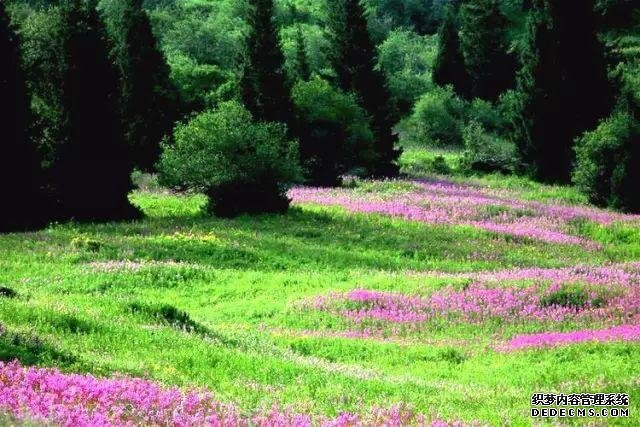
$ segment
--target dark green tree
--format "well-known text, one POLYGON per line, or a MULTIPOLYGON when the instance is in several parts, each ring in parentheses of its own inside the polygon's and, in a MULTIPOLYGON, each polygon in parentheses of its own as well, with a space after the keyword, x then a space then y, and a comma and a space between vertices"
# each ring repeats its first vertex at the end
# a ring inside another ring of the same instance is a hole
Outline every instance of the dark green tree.
POLYGON ((596 20, 593 0, 537 0, 529 20, 526 47, 522 54, 522 68, 518 75, 518 88, 520 103, 516 121, 515 134, 522 159, 534 176, 541 180, 555 182, 569 182, 574 158, 574 140, 584 132, 594 128, 600 119, 608 115, 614 104, 614 90, 608 78, 602 47, 597 39, 596 20))
POLYGON ((596 8, 600 15, 601 25, 607 29, 618 28, 627 28, 632 27, 637 21, 637 17, 640 12, 640 6, 636 0, 596 0, 596 8))
POLYGON ((472 96, 495 102, 504 91, 514 87, 515 82, 516 58, 508 52, 507 32, 508 22, 501 10, 499 0, 467 0, 462 3, 459 16, 460 22, 460 38, 466 66, 472 80, 472 96))
POLYGON ((95 8, 95 1, 65 0, 61 7, 63 31, 62 50, 64 69, 62 73, 61 97, 62 113, 62 139, 55 148, 53 176, 57 202, 56 211, 60 219, 72 218, 81 221, 95 221, 125 219, 137 216, 137 210, 130 205, 127 196, 132 187, 130 179, 132 164, 121 124, 119 100, 121 91, 118 69, 110 57, 111 47, 108 42, 106 31, 95 8))
POLYGON ((305 37, 301 25, 298 25, 296 31, 296 70, 298 78, 304 81, 308 81, 311 76, 311 70, 309 62, 305 37))
POLYGON ((576 146, 576 165, 573 175, 574 184, 588 196, 591 202, 602 206, 614 208, 633 213, 640 213, 640 192, 638 191, 640 183, 640 117, 640 94, 625 84, 622 88, 622 95, 613 114, 601 122, 595 130, 587 132, 578 139, 576 146))
POLYGON ((29 115, 29 101, 25 79, 21 65, 19 40, 12 28, 6 11, 4 2, 0 2, 0 56, 2 60, 0 67, 0 103, 3 112, 0 116, 0 127, 3 133, 0 139, 0 181, 2 185, 2 200, 3 206, 0 210, 0 232, 21 230, 37 225, 36 217, 41 211, 38 206, 39 196, 36 190, 39 169, 35 150, 28 137, 29 115))
POLYGON ((143 0, 124 0, 122 12, 117 27, 116 45, 117 61, 122 73, 122 100, 124 129, 127 141, 132 151, 134 166, 145 171, 153 171, 160 153, 160 142, 166 137, 170 136, 174 123, 178 117, 178 106, 177 93, 170 80, 170 71, 163 54, 159 48, 147 14, 143 7, 143 0))
POLYGON ((371 117, 377 157, 371 172, 373 176, 384 177, 396 176, 399 170, 395 162, 401 153, 395 146, 398 137, 393 132, 394 118, 390 95, 385 77, 377 67, 377 50, 369 34, 365 9, 360 0, 328 0, 328 9, 327 34, 331 43, 330 58, 336 74, 338 86, 346 93, 352 92, 356 94, 362 106, 371 117))
POLYGON ((265 121, 280 122, 291 126, 293 115, 293 104, 290 97, 290 89, 287 84, 286 76, 285 59, 279 43, 278 32, 273 19, 274 7, 274 0, 249 0, 250 6, 250 15, 248 20, 250 24, 250 33, 247 45, 247 59, 241 84, 243 99, 246 107, 257 121, 265 121))
POLYGON ((64 67, 62 53, 63 29, 59 7, 55 6, 48 9, 41 10, 31 13, 21 26, 22 50, 24 69, 27 76, 28 90, 31 97, 32 129, 32 134, 43 161, 43 183, 51 183, 52 179, 47 175, 54 160, 54 149, 58 142, 62 140, 62 130, 63 126, 61 100, 62 74, 64 67))
POLYGON ((433 70, 433 81, 437 84, 443 86, 448 85, 452 85, 456 93, 463 98, 469 98, 471 91, 471 78, 466 68, 461 50, 458 30, 456 10, 451 6, 447 8, 442 26, 439 31, 439 46, 433 70))

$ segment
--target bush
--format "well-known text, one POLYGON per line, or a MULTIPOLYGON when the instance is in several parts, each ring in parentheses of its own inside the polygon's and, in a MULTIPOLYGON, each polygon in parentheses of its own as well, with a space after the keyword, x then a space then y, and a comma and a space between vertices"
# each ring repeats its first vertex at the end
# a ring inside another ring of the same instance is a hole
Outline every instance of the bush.
POLYGON ((459 151, 451 152, 443 152, 428 150, 418 147, 405 146, 402 157, 399 163, 402 173, 411 177, 423 177, 433 175, 454 175, 459 171, 460 155, 459 151))
POLYGON ((238 83, 232 72, 221 69, 218 65, 206 64, 200 64, 191 58, 180 54, 172 54, 168 59, 171 69, 171 77, 173 82, 179 90, 181 99, 186 110, 201 110, 205 108, 213 108, 220 102, 225 101, 239 97, 238 83))
POLYGON ((341 175, 357 167, 370 169, 375 157, 373 149, 373 135, 365 112, 358 104, 354 96, 344 94, 335 89, 327 82, 318 77, 308 82, 299 82, 292 91, 299 126, 300 148, 301 159, 307 183, 312 185, 331 186, 339 185, 341 175))
POLYGON ((161 182, 166 185, 176 186, 203 191, 210 197, 210 211, 218 216, 231 217, 242 213, 285 212, 290 204, 286 196, 286 184, 299 180, 298 151, 297 143, 287 140, 285 126, 276 123, 253 122, 251 114, 236 101, 222 103, 219 108, 201 113, 185 124, 178 125, 175 130, 175 145, 165 145, 159 166, 161 182))
POLYGON ((465 147, 462 160, 462 168, 469 171, 513 173, 517 166, 517 152, 515 144, 495 134, 487 132, 481 124, 476 121, 472 121, 465 127, 463 136, 465 147))
POLYGON ((413 144, 435 146, 461 146, 463 142, 461 129, 464 111, 464 103, 454 95, 451 89, 438 87, 423 95, 417 102, 412 115, 404 125, 406 134, 404 136, 409 143, 413 144))
POLYGON ((470 104, 466 115, 468 122, 475 121, 482 125, 483 128, 490 132, 500 133, 505 127, 504 119, 501 115, 500 106, 496 108, 488 101, 476 98, 470 104))
POLYGON ((431 168, 435 173, 445 175, 451 174, 452 171, 445 158, 441 155, 436 155, 433 159, 431 163, 431 168))
POLYGON ((399 29, 391 32, 387 38, 379 47, 378 63, 381 70, 385 73, 394 104, 398 107, 398 114, 403 115, 408 114, 418 98, 433 87, 430 70, 432 69, 437 49, 437 38, 432 36, 420 36, 408 29, 399 29))
POLYGON ((638 187, 640 180, 640 170, 638 166, 640 162, 640 126, 628 113, 617 113, 603 121, 596 130, 584 134, 578 141, 576 148, 577 159, 573 177, 575 183, 590 199, 593 203, 603 206, 608 206, 632 212, 640 212, 640 194, 638 187))
POLYGON ((571 308, 581 308, 586 306, 589 302, 589 296, 586 290, 581 287, 574 285, 572 286, 566 285, 561 288, 540 298, 540 305, 543 307, 548 307, 557 306, 571 308))

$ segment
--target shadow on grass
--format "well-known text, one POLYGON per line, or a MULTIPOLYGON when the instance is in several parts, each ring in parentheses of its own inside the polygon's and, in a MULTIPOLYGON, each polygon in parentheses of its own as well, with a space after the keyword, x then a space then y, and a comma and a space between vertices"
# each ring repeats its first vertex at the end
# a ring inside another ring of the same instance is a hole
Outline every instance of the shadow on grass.
POLYGON ((344 271, 359 269, 373 269, 394 271, 408 269, 464 269, 474 265, 484 268, 497 265, 512 266, 546 264, 557 265, 563 261, 583 260, 593 257, 580 248, 556 245, 533 241, 524 242, 495 235, 471 228, 432 225, 389 218, 378 215, 349 214, 339 209, 304 208, 294 207, 285 215, 242 216, 232 220, 210 218, 154 219, 127 225, 128 233, 124 237, 122 227, 114 226, 95 229, 116 239, 110 251, 103 251, 103 259, 150 259, 160 261, 168 260, 207 264, 215 267, 267 271, 325 269, 344 271))
MULTIPOLYGON (((463 226, 433 225, 376 215, 352 214, 338 208, 302 207, 293 206, 286 215, 241 216, 234 219, 222 219, 198 216, 189 216, 166 218, 149 218, 142 221, 96 225, 67 224, 54 227, 44 232, 52 243, 62 248, 60 256, 73 256, 74 262, 133 260, 175 261, 207 265, 220 269, 234 269, 254 271, 310 271, 327 270, 344 272, 367 269, 391 271, 422 270, 464 271, 491 268, 541 266, 551 267, 590 261, 605 261, 605 254, 587 252, 576 246, 556 245, 535 241, 523 241, 463 226), (93 252, 73 250, 71 243, 79 236, 102 242, 99 250, 93 252)), ((41 247, 39 253, 47 248, 41 247)))
POLYGON ((32 365, 55 365, 58 367, 72 366, 77 364, 77 360, 74 356, 67 354, 61 352, 36 336, 21 332, 5 331, 0 334, 0 360, 5 362, 17 360, 23 365, 27 366, 32 365))
POLYGON ((126 305, 126 312, 140 316, 153 323, 163 326, 168 326, 187 333, 191 333, 215 340, 228 347, 235 347, 239 344, 235 341, 215 332, 191 318, 188 313, 169 304, 151 304, 135 301, 126 305))

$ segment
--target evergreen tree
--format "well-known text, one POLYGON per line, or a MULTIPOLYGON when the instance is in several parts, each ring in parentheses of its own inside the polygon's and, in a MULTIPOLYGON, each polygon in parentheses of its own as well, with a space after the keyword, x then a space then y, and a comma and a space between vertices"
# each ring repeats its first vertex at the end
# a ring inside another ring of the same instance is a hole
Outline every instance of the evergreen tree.
POLYGON ((298 24, 296 34, 296 70, 298 78, 304 81, 308 81, 311 76, 311 71, 307 51, 306 43, 303 31, 301 25, 298 24))
POLYGON ((25 79, 20 60, 20 47, 17 35, 13 32, 4 2, 0 2, 0 56, 2 60, 0 67, 0 104, 4 112, 0 117, 0 128, 3 134, 0 140, 0 180, 2 186, 2 202, 3 206, 0 210, 0 232, 21 230, 37 225, 36 216, 40 211, 37 205, 39 198, 36 190, 37 186, 38 167, 36 153, 28 138, 29 114, 29 104, 25 79))
POLYGON ((132 166, 120 120, 120 107, 118 102, 121 90, 118 70, 110 58, 110 48, 104 27, 95 8, 95 1, 65 0, 61 7, 63 27, 62 39, 64 69, 62 74, 61 101, 62 109, 63 139, 56 148, 53 178, 58 200, 57 213, 60 219, 72 218, 82 221, 93 221, 123 219, 135 217, 139 213, 130 204, 127 197, 131 187, 130 177, 132 166))
POLYGON ((345 92, 354 92, 359 99, 363 108, 371 116, 373 132, 376 140, 375 147, 377 158, 372 168, 372 175, 380 177, 390 177, 398 175, 398 168, 395 162, 401 153, 395 147, 397 137, 393 131, 394 120, 390 94, 385 77, 377 67, 377 52, 368 30, 367 19, 365 9, 360 0, 329 0, 327 29, 328 37, 331 43, 330 59, 336 73, 338 86, 345 92))
POLYGON ((600 119, 609 114, 614 103, 614 92, 608 77, 602 48, 597 38, 596 23, 593 0, 536 0, 528 25, 527 46, 522 55, 522 68, 518 75, 518 89, 521 103, 515 128, 521 155, 524 162, 538 179, 555 182, 569 182, 574 157, 574 140, 584 132, 594 128, 600 119))
POLYGON ((637 0, 596 0, 596 7, 600 15, 600 25, 608 29, 631 28, 637 23, 637 15, 640 11, 640 5, 637 0))
POLYGON ((472 95, 486 100, 493 101, 497 100, 504 91, 513 87, 515 83, 516 62, 514 57, 508 53, 507 34, 507 20, 500 8, 500 0, 467 0, 461 5, 460 16, 460 38, 466 66, 472 80, 472 95))
POLYGON ((456 10, 452 7, 448 7, 444 19, 443 23, 439 31, 439 47, 433 70, 433 81, 437 84, 443 86, 448 85, 452 85, 456 93, 463 98, 469 98, 471 89, 471 78, 466 68, 460 46, 460 41, 458 33, 457 18, 456 10))
POLYGON ((278 33, 273 19, 274 5, 273 0, 249 0, 251 8, 249 20, 251 31, 248 41, 247 52, 248 58, 241 84, 243 97, 245 105, 256 120, 279 122, 291 125, 293 117, 293 104, 290 97, 290 89, 287 84, 286 79, 285 59, 279 43, 278 33))
POLYGON ((123 120, 127 142, 132 150, 134 165, 144 171, 153 171, 160 153, 160 142, 172 132, 173 125, 178 117, 177 93, 170 80, 170 70, 154 36, 148 15, 142 6, 142 0, 125 0, 118 27, 121 32, 117 38, 117 59, 123 76, 122 93, 123 120))

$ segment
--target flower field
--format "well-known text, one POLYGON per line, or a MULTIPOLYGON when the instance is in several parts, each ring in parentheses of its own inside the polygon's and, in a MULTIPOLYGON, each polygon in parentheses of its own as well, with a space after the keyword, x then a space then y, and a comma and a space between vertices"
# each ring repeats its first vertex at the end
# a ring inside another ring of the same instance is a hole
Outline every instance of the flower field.
POLYGON ((100 225, 56 224, 41 232, 0 235, 0 424, 87 426, 127 425, 224 426, 462 426, 551 424, 553 420, 532 420, 529 414, 532 393, 629 393, 631 417, 607 420, 616 425, 638 425, 640 410, 640 218, 583 205, 570 189, 488 177, 471 181, 405 180, 383 182, 353 181, 339 189, 295 188, 289 192, 294 206, 287 215, 242 216, 231 221, 202 216, 203 196, 137 192, 130 197, 148 216, 139 222, 100 225))
POLYGON ((205 391, 184 392, 176 388, 164 389, 149 381, 124 377, 102 380, 86 375, 67 375, 55 370, 22 367, 18 362, 8 364, 0 363, 0 406, 18 419, 26 419, 30 422, 52 422, 65 425, 80 426, 136 425, 217 426, 306 426, 319 425, 337 427, 361 424, 400 426, 415 423, 435 427, 450 424, 441 420, 428 420, 400 407, 374 411, 364 418, 355 414, 343 413, 332 419, 321 417, 313 419, 309 416, 280 410, 275 407, 249 417, 242 415, 239 409, 231 405, 216 402, 211 394, 205 391))

